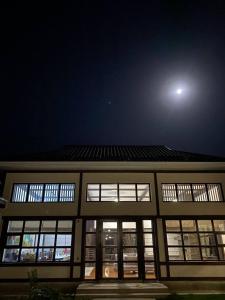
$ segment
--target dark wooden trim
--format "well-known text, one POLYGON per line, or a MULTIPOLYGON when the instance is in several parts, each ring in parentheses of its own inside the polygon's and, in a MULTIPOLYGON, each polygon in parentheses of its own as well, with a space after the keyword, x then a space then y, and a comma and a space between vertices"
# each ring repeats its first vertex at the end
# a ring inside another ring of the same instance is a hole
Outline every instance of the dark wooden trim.
POLYGON ((81 171, 79 181, 79 191, 78 202, 77 211, 77 215, 79 218, 81 214, 81 210, 82 194, 83 178, 83 173, 81 171))
POLYGON ((158 186, 157 173, 154 173, 154 182, 155 192, 155 196, 156 206, 157 216, 160 216, 160 208, 159 203, 160 203, 158 190, 158 186))

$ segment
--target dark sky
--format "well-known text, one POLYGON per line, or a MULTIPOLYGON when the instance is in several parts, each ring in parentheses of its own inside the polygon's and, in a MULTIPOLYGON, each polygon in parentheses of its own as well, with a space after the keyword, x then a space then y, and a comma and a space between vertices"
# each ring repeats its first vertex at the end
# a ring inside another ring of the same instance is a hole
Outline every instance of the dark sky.
POLYGON ((8 2, 0 7, 1 37, 1 87, 0 91, 1 107, 1 144, 0 153, 48 150, 67 144, 164 144, 174 149, 225 156, 225 1, 171 1, 113 0, 97 1, 77 0, 75 1, 54 1, 45 1, 43 7, 40 1, 30 1, 29 5, 22 1, 8 2), (181 85, 185 86, 183 96, 178 96, 173 91, 181 85))

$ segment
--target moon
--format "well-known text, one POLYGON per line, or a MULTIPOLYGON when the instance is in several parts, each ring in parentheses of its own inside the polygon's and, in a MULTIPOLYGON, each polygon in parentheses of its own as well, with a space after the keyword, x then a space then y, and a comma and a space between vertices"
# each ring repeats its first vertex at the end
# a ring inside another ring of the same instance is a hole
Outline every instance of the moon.
POLYGON ((182 88, 178 88, 176 91, 176 95, 177 94, 179 95, 183 93, 183 89, 182 88))

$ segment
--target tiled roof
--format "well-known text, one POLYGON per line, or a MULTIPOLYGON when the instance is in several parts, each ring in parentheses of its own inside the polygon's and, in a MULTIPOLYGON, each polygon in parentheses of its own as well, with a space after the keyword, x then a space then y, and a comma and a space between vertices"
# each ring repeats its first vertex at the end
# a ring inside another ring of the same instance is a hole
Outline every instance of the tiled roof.
POLYGON ((13 157, 3 160, 14 161, 157 161, 192 162, 224 162, 225 158, 207 155, 191 153, 187 152, 179 151, 171 149, 165 146, 157 145, 159 146, 151 146, 119 145, 118 146, 114 145, 69 145, 55 151, 45 152, 35 154, 13 157))

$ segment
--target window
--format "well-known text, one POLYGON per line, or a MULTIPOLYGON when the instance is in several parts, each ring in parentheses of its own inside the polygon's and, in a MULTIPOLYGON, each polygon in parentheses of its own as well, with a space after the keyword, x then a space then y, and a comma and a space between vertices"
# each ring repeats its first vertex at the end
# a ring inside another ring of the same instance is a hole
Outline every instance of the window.
POLYGON ((8 226, 6 236, 6 243, 3 251, 2 262, 7 263, 13 263, 18 262, 22 263, 49 262, 66 262, 70 261, 72 242, 72 230, 73 220, 30 220, 20 221, 14 220, 8 222, 8 226))
POLYGON ((14 184, 12 196, 12 202, 69 202, 74 201, 75 189, 75 184, 68 183, 66 184, 58 184, 60 183, 52 184, 37 184, 33 183, 31 184, 14 184))
POLYGON ((219 202, 223 201, 222 189, 220 184, 182 184, 178 183, 180 184, 162 184, 162 193, 163 201, 166 202, 193 202, 191 201, 198 202, 219 202))
POLYGON ((141 202, 150 201, 150 184, 145 184, 140 183, 136 184, 88 184, 87 187, 87 201, 90 202, 100 202, 98 201, 105 202, 141 202))
POLYGON ((167 243, 169 260, 172 261, 210 261, 225 260, 225 220, 166 220, 165 224, 166 226, 167 243))

